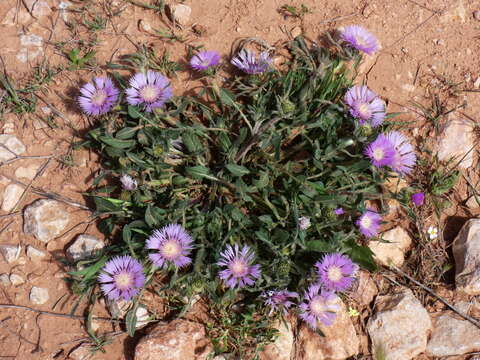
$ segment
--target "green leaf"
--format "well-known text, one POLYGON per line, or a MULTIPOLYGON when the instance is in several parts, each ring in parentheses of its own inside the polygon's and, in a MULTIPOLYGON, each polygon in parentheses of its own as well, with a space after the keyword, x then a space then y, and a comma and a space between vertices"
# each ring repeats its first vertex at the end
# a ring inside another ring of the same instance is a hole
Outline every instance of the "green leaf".
POLYGON ((115 134, 115 138, 117 139, 124 140, 133 138, 138 130, 138 128, 136 127, 126 127, 120 130, 115 134))
POLYGON ((227 164, 226 167, 233 175, 238 176, 242 176, 250 173, 250 171, 245 167, 240 165, 232 164, 227 164))
POLYGON ((201 151, 204 147, 201 142, 198 136, 196 135, 192 132, 185 132, 182 136, 182 138, 183 142, 187 149, 190 153, 196 153, 201 151))
POLYGON ((151 205, 148 205, 147 209, 145 213, 145 221, 150 227, 154 227, 159 224, 158 223, 158 222, 153 211, 153 209, 151 205))
POLYGON ((319 240, 313 240, 306 242, 306 249, 310 251, 321 252, 329 252, 333 250, 332 245, 327 242, 319 240))
POLYGON ((93 199, 95 203, 97 211, 98 212, 114 212, 121 211, 124 203, 124 201, 122 200, 111 198, 94 196, 93 199))
POLYGON ((218 178, 217 178, 210 174, 210 169, 204 166, 198 165, 199 166, 189 167, 185 169, 186 173, 187 174, 193 178, 198 179, 206 178, 207 179, 218 181, 218 178))
POLYGON ((221 88, 219 92, 221 102, 225 105, 231 106, 235 107, 236 103, 235 105, 236 98, 235 95, 231 91, 221 88))
POLYGON ((134 336, 136 329, 137 320, 136 313, 138 307, 136 303, 131 310, 126 314, 125 318, 126 330, 129 336, 132 337, 134 336))
POLYGON ((345 245, 350 248, 347 250, 347 254, 350 256, 351 260, 366 269, 370 271, 377 271, 377 266, 374 261, 373 257, 373 253, 369 247, 365 246, 358 245, 353 239, 349 239, 345 245))
POLYGON ((255 180, 253 181, 254 185, 257 189, 261 189, 266 187, 269 183, 269 176, 267 172, 263 172, 263 170, 260 174, 260 178, 257 180, 255 180))
POLYGON ((122 140, 113 138, 109 136, 101 136, 100 135, 99 140, 108 145, 118 149, 126 149, 135 146, 135 141, 133 140, 122 140))
POLYGON ((138 107, 131 105, 129 105, 128 108, 128 115, 133 119, 137 119, 142 117, 143 116, 139 110, 138 107))

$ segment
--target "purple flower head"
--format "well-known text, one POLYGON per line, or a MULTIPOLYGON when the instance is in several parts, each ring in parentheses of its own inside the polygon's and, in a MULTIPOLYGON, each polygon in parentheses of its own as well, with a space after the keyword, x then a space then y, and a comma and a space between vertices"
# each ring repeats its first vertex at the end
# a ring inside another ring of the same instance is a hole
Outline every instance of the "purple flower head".
POLYGON ((360 26, 356 25, 352 25, 344 28, 340 35, 341 39, 347 43, 351 47, 357 50, 365 53, 371 55, 378 50, 378 42, 375 36, 364 28, 360 26))
POLYGON ((333 291, 330 291, 322 288, 320 284, 312 284, 304 294, 304 302, 299 305, 301 312, 299 316, 315 331, 318 327, 318 321, 321 321, 324 325, 331 326, 335 320, 337 311, 340 311, 340 306, 337 302, 338 298, 333 291))
POLYGON ((127 101, 130 105, 137 105, 143 107, 148 112, 152 112, 155 108, 159 108, 163 107, 164 103, 170 99, 173 95, 169 80, 160 73, 149 70, 146 74, 142 73, 136 73, 129 81, 130 88, 126 89, 127 101))
POLYGON ((387 166, 391 166, 393 162, 395 154, 395 149, 385 135, 381 134, 372 143, 368 145, 364 152, 366 156, 370 158, 372 164, 377 167, 387 166))
POLYGON ((414 205, 418 207, 423 205, 424 204, 425 194, 422 192, 418 192, 414 194, 412 194, 411 199, 414 204, 414 205))
POLYGON ((219 272, 219 276, 225 283, 228 287, 233 288, 237 287, 240 288, 253 285, 257 279, 261 277, 261 272, 260 265, 258 264, 253 265, 254 255, 255 257, 254 251, 250 249, 250 247, 246 245, 240 250, 238 244, 235 244, 234 247, 227 245, 226 250, 220 254, 222 259, 216 264, 227 268, 219 272))
POLYGON ((246 49, 242 49, 237 55, 236 57, 231 60, 231 63, 241 70, 248 74, 257 74, 262 73, 268 70, 272 64, 272 60, 267 52, 262 52, 258 59, 255 54, 251 51, 246 49))
POLYGON ((119 91, 108 77, 97 77, 93 79, 93 83, 86 83, 80 90, 81 95, 78 98, 78 102, 83 112, 88 115, 98 116, 109 112, 117 101, 119 95, 119 91))
POLYGON ((159 230, 155 230, 146 242, 146 249, 155 250, 155 252, 149 254, 149 258, 156 267, 167 268, 169 264, 173 264, 177 268, 185 267, 191 263, 190 253, 193 247, 192 246, 193 239, 191 237, 182 226, 175 224, 172 224, 165 226, 159 230))
POLYGON ((311 225, 311 223, 310 218, 303 216, 301 216, 298 220, 299 229, 301 230, 305 230, 309 228, 311 225))
POLYGON ((120 177, 120 181, 124 190, 132 191, 137 189, 138 184, 136 180, 129 175, 125 174, 120 177))
POLYGON ((372 91, 366 86, 359 86, 355 85, 349 89, 345 95, 344 100, 349 107, 350 114, 359 121, 360 125, 368 124, 372 127, 377 127, 385 120, 385 103, 372 91))
POLYGON ((340 207, 334 210, 335 215, 343 215, 345 212, 343 208, 340 207))
POLYGON ((294 303, 290 299, 298 298, 298 294, 295 292, 291 292, 287 290, 277 290, 273 291, 268 291, 263 293, 262 296, 265 300, 264 301, 265 305, 269 306, 270 308, 269 316, 271 316, 274 312, 278 310, 282 310, 284 315, 286 315, 289 309, 294 303))
POLYGON ((352 262, 350 258, 339 253, 332 253, 324 256, 320 262, 315 263, 320 284, 328 290, 335 291, 345 291, 350 288, 354 280, 354 275, 358 268, 358 266, 352 262))
POLYGON ((193 69, 200 71, 204 71, 213 66, 219 65, 220 58, 220 54, 215 51, 202 51, 192 57, 190 61, 190 64, 193 69))
POLYGON ((399 132, 393 131, 384 135, 392 145, 395 150, 395 153, 392 162, 390 166, 392 169, 400 174, 406 174, 410 173, 415 165, 416 161, 416 155, 413 147, 405 136, 399 132))
POLYGON ((116 256, 106 263, 98 277, 98 281, 100 282, 102 291, 107 298, 111 300, 116 300, 121 298, 127 301, 139 293, 139 289, 145 284, 145 277, 142 265, 135 259, 130 256, 116 256))
POLYGON ((375 212, 370 210, 366 210, 360 217, 356 222, 356 224, 359 228, 360 232, 367 237, 372 237, 378 234, 382 218, 379 214, 375 212))

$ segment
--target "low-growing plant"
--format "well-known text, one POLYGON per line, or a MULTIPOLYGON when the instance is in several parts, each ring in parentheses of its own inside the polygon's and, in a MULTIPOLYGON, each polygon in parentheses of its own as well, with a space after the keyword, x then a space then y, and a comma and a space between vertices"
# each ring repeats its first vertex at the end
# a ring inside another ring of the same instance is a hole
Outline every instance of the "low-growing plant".
MULTIPOLYGON (((292 59, 284 69, 272 69, 269 55, 263 52, 258 59, 252 52, 242 51, 232 63, 248 74, 223 84, 215 76, 194 96, 170 97, 170 87, 163 76, 153 72, 139 73, 132 77, 126 90, 128 105, 115 106, 119 92, 109 80, 97 78, 90 88, 83 88, 80 104, 86 114, 101 115, 114 108, 89 133, 84 145, 98 152, 102 160, 102 170, 95 180, 91 196, 96 205, 100 228, 112 241, 97 256, 80 262, 82 269, 71 273, 74 292, 88 296, 94 294, 99 279, 104 293, 111 298, 124 297, 138 304, 144 287, 154 286, 158 295, 188 305, 193 295, 200 295, 212 311, 212 321, 206 325, 217 352, 243 353, 245 349, 272 340, 271 314, 280 315, 306 291, 303 305, 312 309, 301 317, 314 328, 317 320, 331 324, 333 314, 315 314, 317 301, 331 301, 334 290, 343 291, 350 286, 356 266, 345 256, 336 254, 319 261, 324 253, 342 253, 367 270, 375 270, 371 251, 363 243, 361 234, 375 236, 382 216, 366 206, 367 200, 383 199, 379 187, 390 174, 380 167, 387 166, 405 174, 416 160, 405 137, 396 132, 379 135, 385 115, 385 104, 366 87, 351 86, 350 66, 341 55, 316 46, 310 48, 300 36, 288 45, 292 59), (338 271, 332 281, 324 268, 327 258, 338 271), (136 284, 136 289, 115 286, 129 279, 136 284), (154 94, 161 102, 154 102, 154 94)), ((131 63, 143 71, 159 65, 144 54, 131 63)), ((134 307, 126 318, 126 329, 132 334, 135 329, 134 307)), ((361 43, 369 51, 377 47, 369 38, 361 43)), ((128 85, 118 74, 113 74, 123 88, 128 85)), ((216 64, 211 57, 198 57, 209 61, 216 64)))

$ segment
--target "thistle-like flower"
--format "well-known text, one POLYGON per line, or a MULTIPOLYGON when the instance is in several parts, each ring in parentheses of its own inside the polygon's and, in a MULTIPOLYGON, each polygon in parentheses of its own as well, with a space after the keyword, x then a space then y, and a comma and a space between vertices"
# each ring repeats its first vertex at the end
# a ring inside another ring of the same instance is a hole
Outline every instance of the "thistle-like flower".
POLYGON ((248 74, 257 74, 262 73, 268 70, 272 64, 272 60, 267 52, 262 52, 258 59, 255 54, 251 51, 246 49, 242 49, 237 55, 236 57, 231 60, 231 63, 241 70, 248 74))
POLYGON ((137 189, 138 185, 137 181, 129 175, 125 174, 120 177, 120 181, 123 189, 128 191, 132 191, 137 189))
POLYGON ((240 288, 247 286, 252 286, 261 275, 260 264, 253 264, 255 255, 253 250, 251 250, 249 246, 245 245, 240 251, 238 244, 235 244, 234 247, 227 245, 226 250, 220 254, 221 258, 217 265, 227 268, 219 272, 219 276, 225 283, 228 287, 233 288, 237 287, 240 288))
POLYGON ((155 108, 160 108, 172 97, 173 93, 168 79, 160 73, 148 70, 146 74, 140 73, 135 74, 129 81, 130 88, 126 89, 127 101, 130 105, 137 105, 143 107, 148 112, 152 112, 155 108))
POLYGON ((220 54, 215 51, 201 51, 192 57, 190 61, 190 66, 194 69, 198 71, 204 71, 210 68, 210 67, 218 65, 220 58, 220 54))
POLYGON ((162 268, 167 268, 170 264, 177 268, 185 267, 191 263, 191 259, 189 256, 193 247, 192 246, 193 239, 191 237, 182 226, 175 224, 171 224, 164 227, 159 230, 155 230, 147 240, 146 244, 146 248, 150 250, 155 250, 155 252, 148 254, 150 259, 155 266, 162 268))
POLYGON ((350 288, 354 280, 354 275, 358 268, 358 266, 352 262, 350 258, 339 253, 332 253, 324 256, 320 262, 315 263, 315 267, 317 268, 317 273, 320 284, 327 290, 336 291, 345 291, 350 288))
POLYGON ((418 207, 423 205, 424 203, 425 198, 425 194, 422 192, 418 192, 411 195, 411 199, 414 204, 414 205, 418 207))
POLYGON ((288 312, 288 310, 294 303, 289 299, 294 299, 298 298, 298 293, 289 291, 285 289, 286 290, 281 290, 269 291, 265 292, 261 295, 264 299, 264 304, 270 307, 269 317, 276 311, 281 310, 285 316, 288 312))
POLYGON ((367 146, 364 152, 366 156, 370 158, 372 164, 377 167, 387 166, 391 166, 393 162, 396 151, 391 142, 387 139, 385 135, 381 134, 372 143, 367 146))
POLYGON ((320 284, 312 284, 304 294, 304 302, 299 305, 301 312, 299 316, 315 331, 318 327, 318 321, 322 322, 325 325, 329 326, 333 324, 336 318, 336 314, 340 309, 340 305, 337 303, 338 299, 334 292, 322 288, 320 284))
POLYGON ((345 103, 349 106, 349 111, 352 116, 358 120, 360 125, 369 125, 372 127, 377 127, 385 120, 385 103, 379 98, 377 94, 372 91, 366 86, 357 86, 355 85, 346 92, 344 99, 345 103))
POLYGON ((86 83, 80 90, 81 95, 78 98, 78 102, 83 112, 88 115, 98 116, 109 112, 117 101, 119 95, 119 91, 108 77, 97 77, 93 79, 93 83, 86 83))
POLYGON ((111 300, 123 299, 127 301, 139 293, 139 289, 145 284, 145 277, 142 265, 135 259, 130 256, 116 256, 106 263, 98 277, 98 281, 100 282, 102 291, 107 298, 111 300))
POLYGON ((416 155, 413 147, 405 136, 399 132, 393 131, 385 134, 386 139, 390 142, 395 150, 394 156, 391 164, 389 165, 392 169, 400 174, 407 174, 411 172, 416 163, 416 155))
POLYGON ((311 226, 311 222, 309 217, 308 217, 303 216, 298 219, 299 230, 305 230, 309 228, 311 226))
POLYGON ((341 32, 340 36, 343 41, 350 47, 370 55, 374 54, 378 49, 378 42, 375 36, 364 28, 360 26, 356 25, 352 25, 344 28, 341 32))
POLYGON ((381 216, 377 213, 370 210, 366 210, 360 217, 356 222, 356 224, 359 228, 360 232, 367 237, 373 237, 377 235, 379 231, 381 222, 382 220, 381 216))

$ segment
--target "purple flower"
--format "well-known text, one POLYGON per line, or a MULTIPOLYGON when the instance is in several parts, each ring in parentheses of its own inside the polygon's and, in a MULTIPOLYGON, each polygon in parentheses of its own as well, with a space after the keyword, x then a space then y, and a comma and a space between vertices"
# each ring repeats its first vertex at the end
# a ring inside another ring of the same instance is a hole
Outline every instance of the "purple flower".
POLYGON ((336 317, 336 312, 340 310, 340 306, 337 302, 338 298, 333 291, 331 291, 321 288, 321 284, 312 284, 304 294, 304 302, 299 305, 301 312, 299 315, 314 331, 318 328, 318 321, 319 321, 328 326, 332 325, 336 317))
POLYGON ((262 52, 257 60, 256 55, 248 49, 243 49, 238 53, 236 57, 231 60, 231 63, 246 73, 251 74, 257 74, 262 73, 268 70, 272 64, 272 60, 267 52, 262 52))
POLYGON ((311 225, 311 223, 310 218, 303 216, 298 219, 299 230, 305 230, 309 228, 311 225))
POLYGON ((414 205, 418 207, 423 205, 424 203, 425 195, 423 192, 419 192, 411 195, 411 199, 414 204, 414 205))
POLYGON ((215 51, 202 51, 195 55, 191 58, 190 63, 191 67, 196 70, 201 71, 207 70, 210 67, 218 65, 220 58, 220 54, 215 51))
POLYGON ((146 242, 146 249, 156 250, 155 252, 149 254, 149 258, 156 267, 167 268, 169 264, 173 264, 177 268, 185 267, 191 263, 190 253, 193 247, 192 246, 193 239, 191 237, 182 226, 175 224, 171 224, 164 227, 159 230, 155 230, 146 242))
POLYGON ((405 136, 399 132, 393 131, 386 134, 385 135, 395 149, 395 152, 392 163, 389 165, 392 169, 400 174, 406 174, 410 173, 415 165, 416 161, 416 155, 413 147, 405 136))
POLYGON ((274 291, 270 291, 264 292, 261 296, 265 299, 264 304, 270 307, 269 317, 277 310, 281 309, 286 316, 288 309, 295 303, 289 300, 290 299, 298 298, 298 294, 295 292, 291 292, 287 290, 276 290, 274 291))
POLYGON ((335 215, 343 215, 345 212, 343 208, 340 207, 334 210, 335 215))
POLYGON ((240 250, 238 244, 235 244, 234 247, 227 245, 226 250, 220 254, 221 258, 217 265, 226 267, 226 269, 219 272, 219 276, 225 283, 228 287, 233 288, 238 287, 240 288, 253 285, 257 279, 261 277, 261 272, 260 265, 257 264, 253 265, 254 255, 255 257, 254 251, 250 249, 250 247, 246 245, 240 250))
POLYGON ((355 85, 349 89, 345 95, 344 100, 349 107, 350 114, 359 121, 360 125, 368 124, 373 127, 379 126, 385 120, 385 103, 379 98, 377 94, 372 91, 366 86, 359 86, 355 85))
POLYGON ((340 35, 341 39, 347 43, 351 47, 357 50, 365 53, 371 55, 378 50, 378 42, 375 36, 364 28, 360 26, 356 25, 352 25, 344 28, 340 35))
POLYGON ((388 140, 384 134, 380 134, 375 141, 368 145, 364 152, 366 156, 370 158, 373 165, 377 167, 390 166, 393 162, 395 154, 395 149, 389 140, 388 140))
POLYGON ((138 184, 136 180, 129 175, 125 174, 120 177, 120 181, 124 190, 132 191, 137 189, 138 184))
POLYGON ((378 234, 382 218, 379 214, 375 212, 370 210, 366 210, 360 217, 356 222, 356 224, 359 228, 360 232, 367 237, 372 237, 378 234))
POLYGON ((115 300, 122 298, 127 301, 139 293, 139 289, 145 284, 145 277, 142 265, 135 259, 130 256, 116 256, 106 263, 97 279, 101 284, 101 290, 108 299, 115 300))
POLYGON ((81 95, 78 98, 78 102, 82 110, 86 114, 95 116, 105 114, 111 110, 118 99, 119 91, 108 77, 98 77, 93 79, 93 83, 86 83, 80 90, 81 95))
POLYGON ((169 80, 164 76, 157 72, 149 70, 146 74, 142 73, 137 73, 130 79, 129 83, 131 87, 126 89, 127 101, 130 105, 136 105, 141 106, 148 112, 152 112, 154 108, 159 108, 163 107, 164 103, 170 99, 173 95, 169 80))
POLYGON ((324 256, 320 262, 315 263, 315 265, 320 282, 320 284, 328 290, 335 291, 345 291, 350 288, 354 280, 354 275, 358 268, 358 266, 352 262, 350 258, 339 253, 332 253, 324 256))

